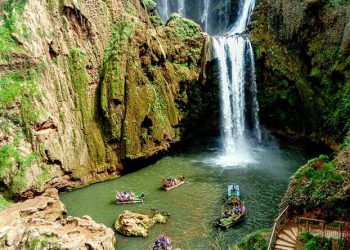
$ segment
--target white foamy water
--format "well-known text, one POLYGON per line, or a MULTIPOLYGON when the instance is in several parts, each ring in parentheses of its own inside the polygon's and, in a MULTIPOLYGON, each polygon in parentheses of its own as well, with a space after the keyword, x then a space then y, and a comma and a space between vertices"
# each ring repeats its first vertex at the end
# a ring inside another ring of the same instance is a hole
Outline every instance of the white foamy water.
POLYGON ((231 166, 244 165, 255 162, 253 142, 260 142, 261 138, 261 134, 258 116, 259 108, 257 98, 257 90, 253 50, 249 38, 241 34, 246 30, 253 9, 255 5, 255 0, 242 0, 240 6, 236 21, 231 29, 225 36, 213 37, 213 50, 218 59, 220 74, 221 117, 222 133, 222 152, 214 161, 217 165, 226 166, 231 166), (248 131, 246 117, 247 112, 251 112, 252 115, 253 131, 248 131), (251 110, 246 110, 246 98, 250 98, 252 103, 251 110), (246 91, 249 86, 250 91, 246 91))
POLYGON ((183 16, 185 16, 186 15, 185 10, 186 12, 185 5, 185 0, 178 0, 178 13, 179 13, 183 16))
MULTIPOLYGON (((250 17, 255 6, 255 0, 240 0, 239 7, 235 22, 227 30, 226 35, 212 37, 212 47, 214 54, 218 61, 219 73, 220 98, 221 128, 221 145, 220 154, 214 159, 212 159, 213 164, 223 166, 240 166, 255 162, 254 150, 256 145, 261 141, 261 133, 258 114, 259 108, 257 97, 257 85, 256 81, 253 49, 249 38, 244 33, 249 23, 250 17), (249 100, 250 105, 246 106, 249 100), (249 119, 246 114, 250 114, 249 119)), ((198 5, 201 10, 200 22, 204 30, 208 30, 209 13, 211 6, 214 2, 210 0, 203 0, 198 5)), ((171 7, 167 0, 159 0, 161 6, 158 8, 163 16, 169 16, 171 7)), ((186 17, 186 7, 185 0, 177 0, 176 4, 177 8, 175 11, 186 17)), ((215 29, 215 27, 210 27, 210 30, 215 29)), ((226 13, 231 10, 225 10, 226 13)))

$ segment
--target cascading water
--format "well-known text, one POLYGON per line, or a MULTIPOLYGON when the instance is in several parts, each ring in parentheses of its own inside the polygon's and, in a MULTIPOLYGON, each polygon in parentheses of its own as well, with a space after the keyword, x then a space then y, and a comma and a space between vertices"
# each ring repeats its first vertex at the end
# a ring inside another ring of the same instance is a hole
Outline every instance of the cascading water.
POLYGON ((204 6, 203 11, 201 17, 201 21, 203 28, 204 31, 207 31, 208 29, 208 22, 209 12, 210 2, 212 1, 208 0, 205 0, 203 4, 204 6))
POLYGON ((252 103, 250 112, 252 113, 253 132, 254 136, 257 141, 261 141, 261 133, 259 124, 258 113, 259 108, 256 95, 257 91, 253 50, 249 38, 242 34, 246 29, 253 9, 255 5, 255 0, 246 0, 240 3, 240 8, 236 21, 226 36, 213 37, 213 49, 219 61, 221 94, 221 105, 223 153, 217 159, 218 164, 225 166, 239 165, 255 161, 252 157, 247 128, 246 115, 246 88, 247 82, 250 82, 250 91, 252 103), (250 76, 245 75, 249 72, 250 76))
MULTIPOLYGON (((225 35, 217 36, 212 37, 212 46, 214 54, 218 61, 219 72, 221 108, 222 143, 222 153, 213 161, 217 164, 223 166, 229 166, 244 165, 254 161, 253 152, 251 142, 261 142, 261 134, 258 116, 259 108, 257 98, 257 87, 255 73, 254 55, 251 43, 248 37, 244 34, 255 6, 255 0, 238 0, 240 1, 236 17, 234 23, 225 28, 225 35), (247 114, 250 114, 249 125, 248 127, 247 114), (250 106, 247 105, 247 100, 249 100, 250 106)), ((211 0, 202 0, 201 9, 200 23, 206 32, 215 30, 215 23, 209 17, 209 13, 211 6, 211 0)), ((177 12, 186 17, 185 7, 186 5, 184 0, 177 0, 177 10, 172 9, 167 0, 159 0, 162 6, 158 8, 163 17, 168 17, 171 12, 177 12)), ((227 5, 223 4, 223 10, 229 12, 227 5)), ((227 20, 231 15, 226 15, 227 20)), ((216 34, 223 32, 212 32, 216 34)))
POLYGON ((183 16, 187 15, 186 14, 185 9, 185 0, 178 0, 178 12, 183 16))
POLYGON ((158 10, 160 15, 163 20, 167 20, 169 17, 169 12, 170 8, 169 7, 168 0, 160 0, 157 2, 158 10))

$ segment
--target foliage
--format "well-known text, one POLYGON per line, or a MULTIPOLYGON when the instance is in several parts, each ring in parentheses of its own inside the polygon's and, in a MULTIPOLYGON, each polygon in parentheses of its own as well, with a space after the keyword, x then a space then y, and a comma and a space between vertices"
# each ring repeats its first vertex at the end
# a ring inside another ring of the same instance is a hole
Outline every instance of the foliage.
POLYGON ((28 155, 24 155, 15 147, 18 145, 6 145, 1 147, 0 148, 0 179, 6 178, 7 176, 11 176, 10 191, 12 193, 17 193, 21 191, 26 185, 26 180, 25 176, 27 168, 29 167, 38 156, 35 152, 28 155), (15 170, 13 170, 13 166, 15 166, 15 170))
POLYGON ((0 194, 0 210, 2 210, 11 205, 13 203, 7 200, 0 194))
POLYGON ((239 243, 229 249, 236 250, 256 250, 254 249, 264 250, 268 248, 268 242, 264 236, 261 234, 271 232, 271 230, 269 229, 263 229, 252 233, 243 238, 239 243))
POLYGON ((303 244, 303 249, 306 250, 312 250, 319 249, 326 250, 339 249, 341 250, 345 248, 343 248, 341 240, 324 238, 323 237, 315 236, 305 231, 306 232, 302 232, 299 236, 300 239, 303 244))
POLYGON ((348 135, 344 140, 342 144, 341 144, 339 148, 340 148, 340 150, 344 149, 349 146, 350 146, 350 136, 348 135))
POLYGON ((329 194, 331 188, 335 192, 337 187, 342 184, 343 180, 343 176, 336 170, 336 164, 333 162, 326 162, 319 159, 321 158, 317 158, 312 160, 304 167, 299 170, 295 175, 295 179, 303 179, 304 184, 299 188, 301 193, 308 194, 315 203, 318 204, 324 201, 327 197, 327 193, 329 194))
POLYGON ((341 43, 345 25, 346 6, 340 8, 341 4, 350 4, 347 0, 314 1, 315 6, 306 1, 290 0, 281 1, 260 1, 260 7, 256 9, 251 25, 252 29, 251 35, 256 51, 258 79, 261 79, 260 84, 259 98, 261 109, 261 121, 269 127, 279 130, 285 130, 289 129, 297 135, 308 136, 312 134, 313 140, 323 141, 326 136, 335 141, 341 141, 350 128, 350 57, 344 51, 341 43), (319 19, 315 23, 313 13, 305 10, 307 8, 313 8, 316 12, 319 19), (290 30, 294 36, 284 36, 284 30, 290 30), (296 25, 297 29, 289 29, 290 26, 294 26, 295 18, 300 25, 296 25), (337 6, 335 10, 329 10, 330 5, 337 6))
POLYGON ((347 0, 329 0, 328 5, 328 7, 333 8, 339 6, 337 5, 342 5, 347 3, 349 1, 347 0))
POLYGON ((151 0, 144 0, 144 2, 147 7, 147 8, 152 9, 156 8, 157 4, 155 1, 151 0))
POLYGON ((189 19, 183 18, 179 15, 178 14, 174 14, 172 15, 171 15, 167 23, 172 22, 176 23, 176 27, 174 31, 174 35, 183 39, 184 40, 193 40, 200 39, 201 33, 197 31, 200 31, 200 28, 198 24, 197 24, 193 21, 189 19))
MULTIPOLYGON (((19 122, 23 122, 22 126, 26 128, 38 118, 39 112, 34 104, 33 99, 39 94, 37 82, 39 78, 41 73, 39 68, 31 68, 11 72, 4 75, 0 75, 0 114, 5 114, 10 106, 18 105, 20 111, 21 119, 18 119, 19 122)), ((13 114, 11 119, 16 119, 13 114)))
POLYGON ((287 202, 296 209, 300 209, 300 214, 304 208, 311 212, 316 208, 324 211, 323 216, 328 218, 347 219, 349 215, 349 208, 346 202, 348 195, 342 190, 346 190, 344 187, 348 185, 349 176, 347 171, 342 170, 342 166, 337 166, 337 160, 330 160, 328 156, 323 155, 311 160, 304 166, 299 169, 295 174, 283 202, 287 202))
POLYGON ((14 33, 20 33, 28 36, 26 28, 22 23, 20 23, 23 11, 26 4, 28 0, 17 0, 19 1, 11 0, 7 0, 2 7, 3 12, 7 13, 5 17, 0 17, 0 61, 4 60, 9 61, 9 54, 16 52, 21 52, 22 50, 14 39, 12 35, 14 33))

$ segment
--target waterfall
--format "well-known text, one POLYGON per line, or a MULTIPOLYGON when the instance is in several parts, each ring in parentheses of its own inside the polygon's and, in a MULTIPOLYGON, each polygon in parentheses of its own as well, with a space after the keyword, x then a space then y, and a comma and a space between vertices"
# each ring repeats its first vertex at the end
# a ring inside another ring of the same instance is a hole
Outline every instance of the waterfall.
POLYGON ((185 0, 178 0, 178 13, 182 15, 182 16, 186 16, 185 7, 185 0))
POLYGON ((208 22, 209 14, 210 0, 204 0, 204 4, 203 4, 204 6, 201 18, 201 22, 203 27, 203 30, 207 32, 208 30, 208 22))
POLYGON ((221 111, 222 137, 222 142, 223 152, 217 160, 220 165, 236 165, 248 163, 253 160, 250 143, 252 133, 253 137, 257 142, 261 142, 261 133, 258 116, 259 108, 257 97, 257 89, 253 49, 250 41, 248 37, 242 34, 246 29, 252 12, 255 6, 255 0, 241 0, 236 20, 232 27, 226 35, 213 38, 213 50, 218 59, 220 75, 221 111), (246 112, 250 112, 252 116, 253 131, 248 131, 246 117, 246 112), (246 100, 249 97, 251 101, 250 110, 246 110, 246 100), (250 91, 246 91, 247 83, 250 83, 250 91))
POLYGON ((243 33, 246 29, 250 19, 250 17, 252 13, 255 6, 255 0, 241 0, 238 13, 237 15, 237 19, 230 31, 227 33, 232 34, 238 34, 243 33))
POLYGON ((169 7, 168 0, 162 0, 158 1, 158 7, 159 13, 161 17, 163 20, 167 20, 169 17, 169 9, 170 11, 169 7))
POLYGON ((253 49, 251 43, 249 39, 247 39, 248 45, 248 53, 250 58, 251 68, 251 84, 252 102, 253 120, 255 137, 258 142, 261 142, 262 138, 260 126, 259 117, 258 112, 259 114, 259 104, 257 98, 257 86, 256 79, 255 62, 253 49))
MULTIPOLYGON (((244 33, 249 23, 252 12, 255 6, 255 0, 236 0, 240 1, 235 22, 231 25, 227 25, 231 28, 226 29, 225 35, 212 37, 212 47, 214 54, 218 61, 220 94, 221 128, 222 134, 221 138, 222 152, 218 158, 214 162, 222 166, 230 166, 246 164, 254 161, 253 153, 251 142, 257 143, 261 141, 261 133, 258 114, 259 108, 257 97, 257 86, 255 72, 255 66, 253 49, 250 40, 244 33), (249 118, 246 114, 250 114, 249 118)), ((200 18, 196 20, 201 23, 203 29, 208 32, 208 28, 220 30, 216 25, 219 21, 211 20, 213 17, 211 13, 209 20, 209 13, 213 3, 211 0, 202 0, 200 18)), ((177 0, 177 12, 186 17, 186 13, 184 0, 177 0)), ((159 6, 160 11, 169 15, 172 11, 169 5, 165 5, 163 0, 158 0, 163 3, 161 9, 159 6)), ((226 14, 230 12, 229 7, 226 4, 222 10, 226 14)), ((215 18, 222 18, 217 13, 215 18)), ((213 33, 223 33, 214 31, 213 33)))

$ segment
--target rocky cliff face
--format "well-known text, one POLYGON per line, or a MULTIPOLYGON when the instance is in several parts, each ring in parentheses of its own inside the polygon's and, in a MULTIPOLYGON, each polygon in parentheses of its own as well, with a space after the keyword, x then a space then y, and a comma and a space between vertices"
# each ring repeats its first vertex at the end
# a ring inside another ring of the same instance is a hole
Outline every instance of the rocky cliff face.
POLYGON ((125 161, 149 157, 168 149, 170 144, 182 138, 187 117, 193 118, 190 107, 198 107, 197 113, 202 112, 206 105, 198 106, 202 102, 200 94, 204 87, 200 84, 202 63, 202 54, 205 50, 206 37, 197 24, 174 15, 166 24, 162 24, 152 1, 127 0, 45 1, 1 1, 0 46, 0 188, 9 196, 17 195, 29 197, 50 187, 64 188, 75 187, 117 176, 124 166, 125 161))
POLYGON ((319 143, 324 143, 334 148, 342 141, 350 127, 350 59, 349 55, 350 5, 348 1, 337 0, 273 1, 261 0, 258 5, 253 15, 250 33, 255 47, 258 72, 260 112, 262 123, 277 133, 294 138, 304 138, 319 143))
POLYGON ((0 248, 8 250, 19 249, 91 249, 109 250, 113 249, 116 242, 113 230, 95 222, 88 215, 82 218, 72 217, 63 218, 66 213, 65 207, 59 200, 57 189, 48 189, 43 195, 33 199, 29 199, 22 203, 18 203, 13 205, 4 211, 0 211, 0 248))

